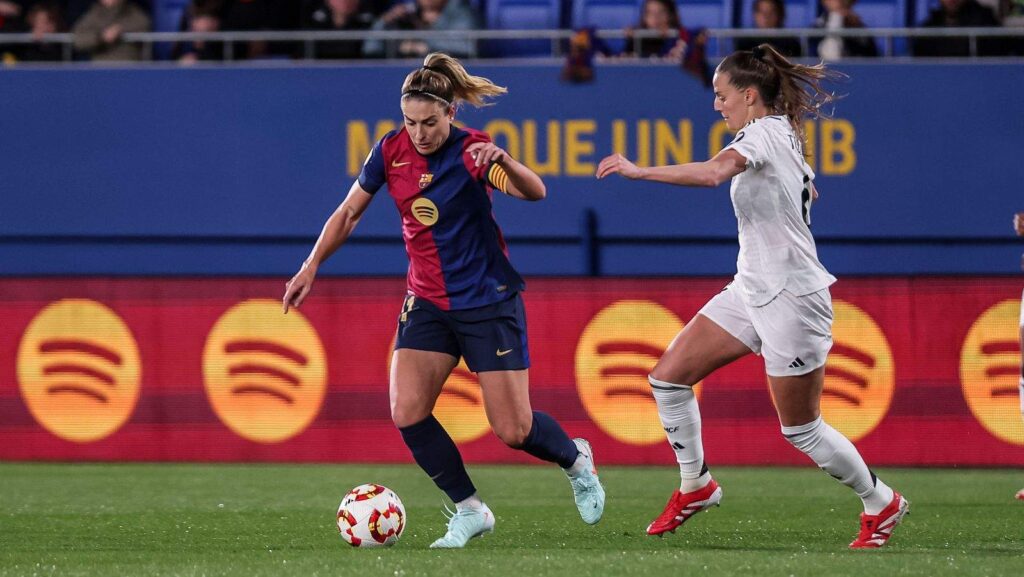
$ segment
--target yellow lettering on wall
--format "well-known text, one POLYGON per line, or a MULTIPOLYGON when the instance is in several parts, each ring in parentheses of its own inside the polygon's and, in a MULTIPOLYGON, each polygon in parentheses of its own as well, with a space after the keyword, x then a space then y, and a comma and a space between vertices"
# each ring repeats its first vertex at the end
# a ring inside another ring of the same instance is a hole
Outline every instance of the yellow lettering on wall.
POLYGON ((855 131, 853 125, 848 120, 840 119, 826 119, 821 121, 821 165, 823 174, 840 175, 848 175, 854 170, 856 163, 856 156, 853 146, 855 138, 855 131))
POLYGON ((664 120, 657 120, 655 124, 655 164, 661 166, 672 164, 680 164, 692 162, 692 123, 688 120, 679 120, 678 125, 678 132, 674 132, 668 122, 664 120))
POLYGON ((499 119, 490 121, 484 128, 483 131, 491 136, 492 139, 498 146, 502 146, 511 157, 518 160, 522 158, 521 153, 521 142, 519 130, 512 121, 499 119))
POLYGON ((347 170, 348 176, 353 177, 358 175, 373 145, 390 131, 395 129, 396 123, 390 120, 379 120, 376 124, 373 141, 370 141, 368 123, 360 120, 348 121, 346 129, 347 155, 347 170))
POLYGON ((637 149, 637 157, 635 163, 638 166, 645 167, 650 166, 651 157, 650 142, 651 138, 650 121, 646 120, 641 120, 637 122, 637 133, 636 137, 637 149))
POLYGON ((547 123, 547 160, 542 163, 538 160, 538 143, 536 122, 532 120, 525 120, 523 124, 524 150, 523 163, 537 174, 541 176, 548 175, 558 175, 560 170, 560 123, 553 120, 547 123))
POLYGON ((594 143, 588 139, 580 139, 585 135, 593 135, 596 131, 596 120, 568 120, 565 126, 565 172, 567 176, 592 176, 596 170, 596 166, 593 162, 581 161, 579 157, 593 155, 595 150, 594 143))
POLYGON ((627 134, 627 126, 625 120, 614 120, 612 126, 612 131, 613 135, 612 142, 612 152, 627 156, 627 146, 626 142, 627 134))
POLYGON ((725 145, 725 137, 729 130, 724 119, 714 122, 709 132, 708 145, 708 158, 711 158, 718 154, 725 145))

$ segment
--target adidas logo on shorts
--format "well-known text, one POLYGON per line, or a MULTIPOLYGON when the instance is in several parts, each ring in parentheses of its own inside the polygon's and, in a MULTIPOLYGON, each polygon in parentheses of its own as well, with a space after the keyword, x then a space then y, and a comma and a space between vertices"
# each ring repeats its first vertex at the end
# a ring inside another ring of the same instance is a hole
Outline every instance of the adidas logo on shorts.
POLYGON ((789 364, 789 368, 800 368, 805 366, 805 364, 798 356, 793 362, 789 364))

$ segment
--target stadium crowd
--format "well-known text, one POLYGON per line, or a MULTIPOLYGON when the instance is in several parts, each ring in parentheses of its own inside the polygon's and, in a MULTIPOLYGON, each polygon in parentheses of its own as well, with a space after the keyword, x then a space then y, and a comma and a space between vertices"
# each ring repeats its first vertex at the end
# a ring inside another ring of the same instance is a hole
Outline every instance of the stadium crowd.
MULTIPOLYGON (((144 59, 142 44, 124 42, 124 33, 150 31, 339 31, 406 30, 410 37, 402 40, 332 40, 315 42, 315 59, 347 59, 397 57, 419 57, 437 50, 461 57, 479 56, 477 44, 467 39, 419 40, 413 32, 424 30, 477 30, 487 28, 487 5, 501 0, 203 0, 0 0, 0 54, 5 62, 62 60, 61 46, 46 39, 46 33, 71 32, 76 60, 129 61, 144 59), (2 33, 32 33, 34 40, 31 44, 3 44, 2 33), (172 5, 177 6, 173 19, 157 18, 155 13, 172 5)), ((627 30, 655 28, 662 31, 662 38, 644 38, 642 42, 627 42, 625 48, 599 50, 607 56, 654 58, 682 61, 700 55, 704 37, 701 28, 688 26, 671 0, 646 0, 636 12, 636 24, 627 30)), ((914 23, 923 28, 1024 26, 1024 0, 916 0, 926 8, 927 17, 914 23)), ((806 22, 787 22, 787 3, 783 0, 755 0, 737 5, 737 11, 749 9, 748 17, 735 17, 736 28, 749 21, 753 28, 768 30, 790 27, 817 27, 828 31, 867 27, 854 0, 819 0, 816 14, 809 14, 806 22)), ((817 57, 832 61, 846 57, 873 57, 879 55, 879 43, 869 37, 845 37, 827 34, 804 45, 796 38, 767 38, 785 55, 817 57)), ((957 57, 970 55, 969 38, 913 38, 908 53, 917 56, 957 57)), ((232 59, 283 58, 298 56, 299 49, 294 43, 251 41, 232 46, 232 59)), ((200 41, 176 44, 167 56, 185 63, 222 60, 225 56, 224 42, 200 41)), ((1020 38, 980 38, 977 53, 982 56, 1024 55, 1020 38)), ((561 28, 582 28, 570 18, 572 0, 563 0, 561 28)), ((766 37, 736 39, 736 48, 745 49, 765 41, 766 37)), ((913 22, 912 10, 907 10, 906 22, 913 22)))

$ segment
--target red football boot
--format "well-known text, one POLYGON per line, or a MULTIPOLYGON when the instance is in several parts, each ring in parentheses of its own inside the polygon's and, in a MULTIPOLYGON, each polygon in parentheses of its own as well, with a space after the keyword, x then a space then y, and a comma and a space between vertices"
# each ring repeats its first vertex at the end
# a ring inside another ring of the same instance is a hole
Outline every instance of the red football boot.
POLYGON ((860 514, 861 527, 858 537, 848 546, 852 549, 859 549, 878 548, 884 546, 891 536, 893 530, 909 512, 909 502, 898 493, 894 492, 893 500, 881 511, 876 515, 868 515, 864 513, 860 514))
POLYGON ((1024 489, 1022 489, 1016 493, 1015 497, 1017 500, 1021 500, 1024 501, 1024 489))
POLYGON ((693 492, 683 494, 678 490, 674 491, 662 514, 653 521, 647 528, 647 535, 660 535, 666 532, 673 532, 688 519, 697 513, 714 506, 718 506, 722 497, 722 490, 713 478, 705 487, 693 492))

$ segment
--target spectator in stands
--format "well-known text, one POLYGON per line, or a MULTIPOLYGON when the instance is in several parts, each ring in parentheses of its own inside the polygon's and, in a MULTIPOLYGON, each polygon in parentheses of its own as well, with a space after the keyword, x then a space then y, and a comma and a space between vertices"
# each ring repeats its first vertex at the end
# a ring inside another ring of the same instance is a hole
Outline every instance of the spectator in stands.
POLYGON ((63 54, 61 45, 57 43, 47 42, 42 39, 43 35, 56 33, 63 30, 63 26, 60 7, 55 1, 45 0, 36 4, 28 11, 27 19, 34 42, 26 46, 20 51, 19 60, 30 62, 59 61, 63 59, 63 54))
MULTIPOLYGON (((302 27, 307 30, 328 31, 356 31, 369 29, 374 20, 374 15, 362 9, 359 0, 319 0, 307 6, 302 16, 302 27)), ((328 59, 353 59, 362 57, 362 40, 340 40, 338 41, 316 42, 315 58, 328 59)))
MULTIPOLYGON (((753 5, 752 10, 755 28, 763 30, 779 30, 785 26, 786 12, 783 0, 756 0, 753 5)), ((763 43, 771 44, 779 52, 787 57, 797 57, 802 56, 803 52, 800 42, 797 38, 749 37, 736 39, 736 50, 751 50, 763 43)))
POLYGON ((639 26, 626 30, 627 43, 623 55, 672 60, 682 62, 689 49, 698 43, 695 37, 700 36, 699 42, 702 48, 706 37, 702 34, 692 35, 682 25, 675 2, 671 0, 647 0, 643 3, 639 26), (635 38, 635 31, 654 32, 659 33, 657 37, 635 38))
MULTIPOLYGON (((480 18, 466 0, 416 0, 415 3, 401 3, 392 7, 374 23, 372 30, 473 30, 479 28, 480 18)), ((441 52, 460 58, 475 56, 475 42, 468 40, 434 40, 424 41, 411 36, 395 45, 378 40, 367 40, 363 46, 364 55, 379 57, 387 56, 410 57, 420 57, 432 52, 441 52)))
MULTIPOLYGON (((828 35, 817 45, 817 53, 820 58, 833 61, 846 57, 876 57, 878 53, 877 45, 872 37, 842 37, 835 35, 828 35)), ((852 7, 856 0, 822 0, 823 12, 816 20, 815 27, 830 30, 837 30, 859 28, 865 28, 864 24, 860 17, 854 12, 852 7)))
MULTIPOLYGON (((927 28, 975 27, 992 27, 1001 25, 992 10, 979 4, 976 0, 941 0, 939 7, 932 10, 921 26, 927 28)), ((915 56, 948 57, 962 57, 970 55, 970 40, 966 37, 918 37, 913 40, 913 52, 915 56)), ((1004 53, 1005 42, 998 38, 983 38, 978 40, 978 55, 994 55, 1004 53)))
POLYGON ((150 18, 140 7, 126 0, 97 0, 73 27, 75 48, 90 55, 92 61, 133 61, 142 59, 142 46, 137 43, 127 43, 123 41, 123 34, 133 32, 144 32, 150 30, 150 18))
POLYGON ((647 0, 643 3, 639 26, 626 30, 627 42, 622 56, 636 56, 644 58, 669 60, 680 64, 687 70, 700 78, 706 86, 710 86, 711 75, 705 61, 706 32, 702 29, 691 31, 684 27, 674 0, 647 0), (653 37, 634 38, 636 30, 657 32, 659 36, 653 37))
POLYGON ((0 33, 16 33, 25 31, 25 17, 32 0, 0 0, 0 33))
MULTIPOLYGON (((0 34, 7 33, 20 33, 25 31, 25 15, 27 11, 27 4, 30 0, 0 0, 0 34)), ((17 59, 17 55, 20 50, 21 45, 6 45, 0 44, 0 62, 12 62, 17 59)))
MULTIPOLYGON (((199 40, 191 42, 186 42, 176 46, 174 52, 174 59, 183 64, 190 64, 200 61, 217 61, 223 59, 223 43, 210 41, 199 40)), ((185 19, 187 23, 187 30, 191 32, 216 32, 220 30, 221 20, 217 5, 207 2, 194 2, 188 7, 185 19)))

